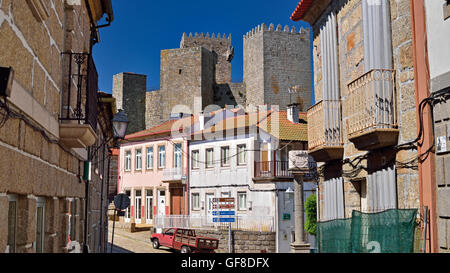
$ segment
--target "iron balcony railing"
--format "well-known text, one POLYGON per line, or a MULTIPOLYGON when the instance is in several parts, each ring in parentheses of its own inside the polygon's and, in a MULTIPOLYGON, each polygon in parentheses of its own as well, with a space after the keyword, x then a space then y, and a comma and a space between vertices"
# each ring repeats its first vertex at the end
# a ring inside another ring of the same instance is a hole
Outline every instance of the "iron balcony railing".
POLYGON ((341 102, 338 100, 325 100, 319 102, 309 109, 307 113, 308 125, 308 148, 310 151, 318 148, 329 146, 342 146, 341 125, 341 102))
POLYGON ((394 80, 395 80, 395 71, 390 69, 373 69, 352 82, 348 86, 348 97, 345 104, 347 116, 347 120, 346 124, 349 137, 368 131, 375 129, 397 129, 396 104, 396 96, 394 80))
POLYGON ((163 177, 162 181, 180 181, 182 180, 183 172, 181 166, 180 168, 176 168, 166 169, 163 170, 163 177))
POLYGON ((95 131, 97 127, 97 108, 98 76, 95 64, 92 57, 89 53, 80 53, 66 52, 62 54, 67 56, 65 64, 67 67, 67 74, 65 77, 65 92, 63 98, 63 107, 60 118, 61 121, 74 121, 79 123, 77 124, 89 124, 95 131))
POLYGON ((289 162, 287 161, 266 161, 262 162, 255 162, 255 178, 293 178, 293 174, 289 170, 289 162))

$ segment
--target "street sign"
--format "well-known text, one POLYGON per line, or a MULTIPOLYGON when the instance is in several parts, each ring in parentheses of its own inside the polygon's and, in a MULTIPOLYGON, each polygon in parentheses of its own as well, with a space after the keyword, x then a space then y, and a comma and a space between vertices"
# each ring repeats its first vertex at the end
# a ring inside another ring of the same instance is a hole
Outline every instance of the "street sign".
POLYGON ((233 223, 235 222, 235 218, 213 218, 213 222, 216 223, 233 223))
POLYGON ((213 216, 235 216, 235 211, 213 211, 213 216))
POLYGON ((216 203, 234 203, 235 201, 235 199, 233 198, 213 198, 213 202, 216 203))
POLYGON ((114 202, 115 208, 118 210, 123 210, 127 209, 130 205, 130 199, 128 195, 124 194, 120 194, 116 196, 115 195, 114 202))
POLYGON ((218 204, 213 204, 213 209, 234 209, 235 207, 235 205, 233 204, 222 204, 216 205, 218 204))

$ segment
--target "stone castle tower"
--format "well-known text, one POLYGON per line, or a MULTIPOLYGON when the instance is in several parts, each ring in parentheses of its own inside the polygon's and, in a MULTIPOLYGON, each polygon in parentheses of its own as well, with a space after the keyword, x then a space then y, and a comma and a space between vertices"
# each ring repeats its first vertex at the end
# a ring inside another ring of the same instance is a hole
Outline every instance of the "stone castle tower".
POLYGON ((279 105, 281 110, 286 110, 286 106, 293 103, 300 103, 300 111, 305 111, 312 105, 311 82, 312 73, 311 70, 310 35, 309 30, 301 28, 298 33, 294 26, 291 30, 287 25, 283 28, 279 24, 276 29, 272 23, 268 28, 264 23, 255 28, 244 36, 244 82, 246 90, 246 105, 279 105), (296 93, 289 94, 289 89, 293 89, 296 93))
POLYGON ((311 74, 309 32, 302 29, 298 34, 294 27, 291 31, 287 26, 282 30, 280 25, 275 30, 272 24, 268 29, 264 24, 244 35, 244 83, 231 83, 231 65, 234 55, 234 50, 231 45, 231 35, 199 34, 183 34, 179 49, 161 50, 160 90, 146 92, 147 76, 130 73, 121 73, 114 76, 113 83, 113 94, 118 103, 118 107, 124 109, 128 115, 131 122, 129 126, 128 134, 152 127, 170 119, 172 113, 190 113, 195 114, 209 105, 215 104, 221 107, 240 105, 247 106, 251 104, 255 106, 264 105, 280 105, 280 109, 285 109, 290 103, 300 103, 304 112, 311 104, 311 74), (290 95, 287 90, 292 87, 296 87, 297 94, 290 95), (174 110, 174 108, 179 105, 185 106, 174 110))

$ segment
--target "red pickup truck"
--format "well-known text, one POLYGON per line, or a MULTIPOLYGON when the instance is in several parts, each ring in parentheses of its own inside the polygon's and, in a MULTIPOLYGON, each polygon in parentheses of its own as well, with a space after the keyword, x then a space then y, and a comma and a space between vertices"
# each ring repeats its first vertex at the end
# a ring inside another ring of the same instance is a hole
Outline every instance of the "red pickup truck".
POLYGON ((195 231, 190 229, 170 228, 162 233, 156 233, 152 234, 151 241, 153 245, 153 248, 157 249, 161 246, 163 246, 180 251, 182 253, 214 253, 214 250, 218 248, 219 241, 217 239, 198 236, 196 236, 195 231))

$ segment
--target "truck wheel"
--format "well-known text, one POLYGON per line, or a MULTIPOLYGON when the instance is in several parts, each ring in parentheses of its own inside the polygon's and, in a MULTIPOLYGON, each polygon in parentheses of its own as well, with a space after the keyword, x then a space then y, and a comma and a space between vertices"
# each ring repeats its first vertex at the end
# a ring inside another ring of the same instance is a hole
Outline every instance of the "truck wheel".
POLYGON ((183 246, 181 249, 181 253, 191 253, 191 251, 190 247, 187 246, 183 246))
POLYGON ((159 249, 160 246, 159 241, 158 239, 153 239, 153 248, 155 249, 159 249))

